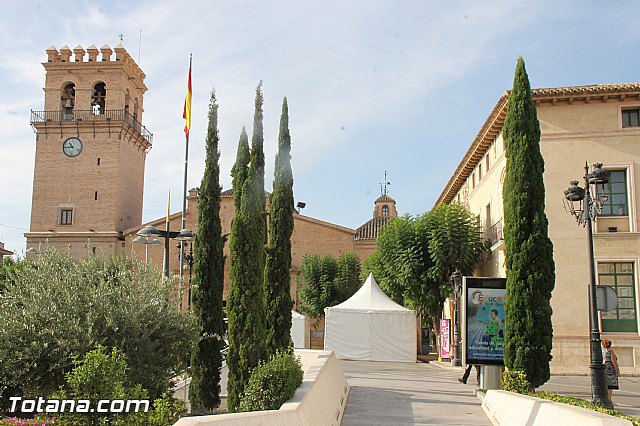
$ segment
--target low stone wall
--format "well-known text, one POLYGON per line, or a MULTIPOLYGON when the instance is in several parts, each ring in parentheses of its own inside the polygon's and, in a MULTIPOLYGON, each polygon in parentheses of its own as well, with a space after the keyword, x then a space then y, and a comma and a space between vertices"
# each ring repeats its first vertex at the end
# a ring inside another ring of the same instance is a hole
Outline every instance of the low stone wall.
POLYGON ((251 424, 282 426, 307 426, 318 425, 337 426, 341 423, 349 391, 349 386, 338 360, 333 352, 329 351, 303 350, 296 350, 295 354, 300 356, 304 373, 303 382, 291 399, 284 404, 279 410, 190 417, 185 417, 179 420, 174 426, 237 426, 251 424))
MULTIPOLYGON (((553 357, 550 366, 552 375, 588 375, 590 362, 590 341, 588 336, 554 336, 552 353, 553 357)), ((602 338, 610 338, 613 342, 613 349, 618 357, 618 361, 622 375, 627 376, 640 376, 640 337, 628 335, 608 335, 603 333, 602 338)))
POLYGON ((488 390, 481 405, 483 409, 494 426, 506 425, 511 426, 525 425, 529 426, 558 425, 603 426, 633 426, 630 421, 590 410, 565 404, 510 392, 497 390, 488 390))

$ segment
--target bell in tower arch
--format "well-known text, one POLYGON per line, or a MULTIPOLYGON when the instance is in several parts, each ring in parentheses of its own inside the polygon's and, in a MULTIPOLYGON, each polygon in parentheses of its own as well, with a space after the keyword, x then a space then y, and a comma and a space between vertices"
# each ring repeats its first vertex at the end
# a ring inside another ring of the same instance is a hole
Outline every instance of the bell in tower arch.
POLYGON ((62 116, 63 120, 73 120, 73 112, 75 101, 75 84, 69 83, 64 87, 61 98, 62 104, 62 116))
POLYGON ((91 101, 92 107, 92 111, 94 115, 100 115, 105 113, 106 88, 106 84, 104 82, 100 82, 95 85, 93 89, 92 102, 91 101))

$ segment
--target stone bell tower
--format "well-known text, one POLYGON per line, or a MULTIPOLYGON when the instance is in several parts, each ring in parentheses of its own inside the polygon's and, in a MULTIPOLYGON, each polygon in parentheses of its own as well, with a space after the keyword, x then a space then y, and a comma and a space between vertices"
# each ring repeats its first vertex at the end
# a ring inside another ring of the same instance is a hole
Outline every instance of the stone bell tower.
POLYGON ((46 50, 47 62, 43 63, 46 73, 44 92, 44 111, 31 111, 31 124, 36 134, 36 149, 30 230, 26 235, 28 249, 43 250, 47 244, 59 250, 70 250, 74 257, 85 257, 92 252, 108 256, 117 254, 124 246, 123 230, 141 224, 143 196, 145 159, 152 143, 152 134, 142 125, 144 85, 145 75, 121 44, 112 49, 106 44, 99 49, 94 44, 85 49, 79 45, 72 50, 65 45, 59 51, 53 46, 46 50))

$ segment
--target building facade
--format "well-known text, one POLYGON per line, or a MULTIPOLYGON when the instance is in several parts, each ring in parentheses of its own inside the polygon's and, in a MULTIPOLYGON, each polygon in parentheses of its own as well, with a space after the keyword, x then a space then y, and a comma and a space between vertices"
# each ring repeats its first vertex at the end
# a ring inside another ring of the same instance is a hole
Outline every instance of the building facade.
POLYGON ((78 45, 72 50, 65 46, 58 51, 54 46, 47 49, 47 62, 43 63, 46 73, 44 92, 44 110, 31 112, 31 124, 36 134, 36 147, 30 230, 25 234, 28 247, 41 251, 47 243, 59 250, 69 250, 75 257, 86 257, 88 253, 114 255, 124 247, 123 230, 141 223, 145 159, 152 142, 152 134, 141 124, 143 112, 143 96, 147 89, 144 83, 145 75, 121 44, 112 49, 107 44, 98 50, 94 44, 86 49, 78 45))
MULTIPOLYGON (((603 168, 611 172, 610 183, 598 189, 609 197, 594 227, 594 244, 598 283, 613 286, 619 298, 618 309, 599 314, 602 336, 612 340, 623 374, 640 374, 640 347, 638 305, 640 254, 640 234, 637 202, 640 192, 636 184, 640 178, 640 83, 537 89, 532 90, 541 131, 541 150, 545 163, 544 175, 546 212, 549 223, 549 236, 553 242, 556 279, 552 300, 554 331, 552 373, 587 373, 589 362, 589 328, 588 301, 589 265, 587 233, 566 210, 563 202, 564 191, 572 180, 583 181, 585 163, 603 162, 603 168)), ((508 92, 498 101, 435 204, 455 202, 464 203, 471 212, 480 216, 491 248, 476 272, 476 276, 505 277, 505 249, 502 232, 504 222, 502 192, 506 166, 502 128, 506 114, 508 92)))
MULTIPOLYGON (((305 254, 329 255, 338 256, 340 253, 354 251, 354 240, 355 230, 337 225, 307 216, 302 215, 296 212, 294 216, 294 227, 291 239, 292 247, 292 257, 290 290, 292 299, 298 301, 296 285, 296 279, 300 272, 300 267, 305 254)), ((139 244, 133 242, 137 232, 145 226, 152 225, 159 229, 165 230, 166 217, 127 229, 124 234, 127 253, 132 253, 140 259, 145 260, 159 268, 163 265, 164 246, 139 244)), ((220 211, 222 234, 228 236, 231 231, 231 223, 235 213, 232 190, 228 190, 221 193, 220 211)), ((198 221, 198 208, 199 198, 196 189, 191 189, 187 198, 186 223, 187 230, 197 231, 198 221)), ((178 275, 180 266, 178 240, 169 245, 169 274, 178 275)), ((228 237, 224 247, 225 263, 225 278, 223 296, 225 301, 230 287, 229 271, 229 261, 230 257, 229 242, 228 237)), ((183 307, 188 306, 189 264, 184 264, 183 277, 184 275, 183 307)), ((169 216, 171 230, 179 230, 181 226, 181 213, 176 213, 169 216)), ((267 194, 267 205, 269 201, 269 194, 267 194)))

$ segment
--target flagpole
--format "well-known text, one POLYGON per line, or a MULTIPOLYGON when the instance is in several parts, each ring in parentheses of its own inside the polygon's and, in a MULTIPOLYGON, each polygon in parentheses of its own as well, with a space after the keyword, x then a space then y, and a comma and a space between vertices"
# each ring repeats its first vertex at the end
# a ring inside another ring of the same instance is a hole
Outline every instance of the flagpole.
MULTIPOLYGON (((186 229, 186 211, 187 189, 188 163, 189 141, 189 132, 191 113, 191 78, 192 54, 190 54, 188 85, 188 95, 189 99, 184 102, 189 102, 188 109, 188 125, 187 130, 185 133, 185 158, 184 171, 182 215, 182 229, 186 229)), ((184 242, 180 241, 180 265, 179 270, 180 282, 182 286, 183 269, 184 267, 185 253, 184 242)))

